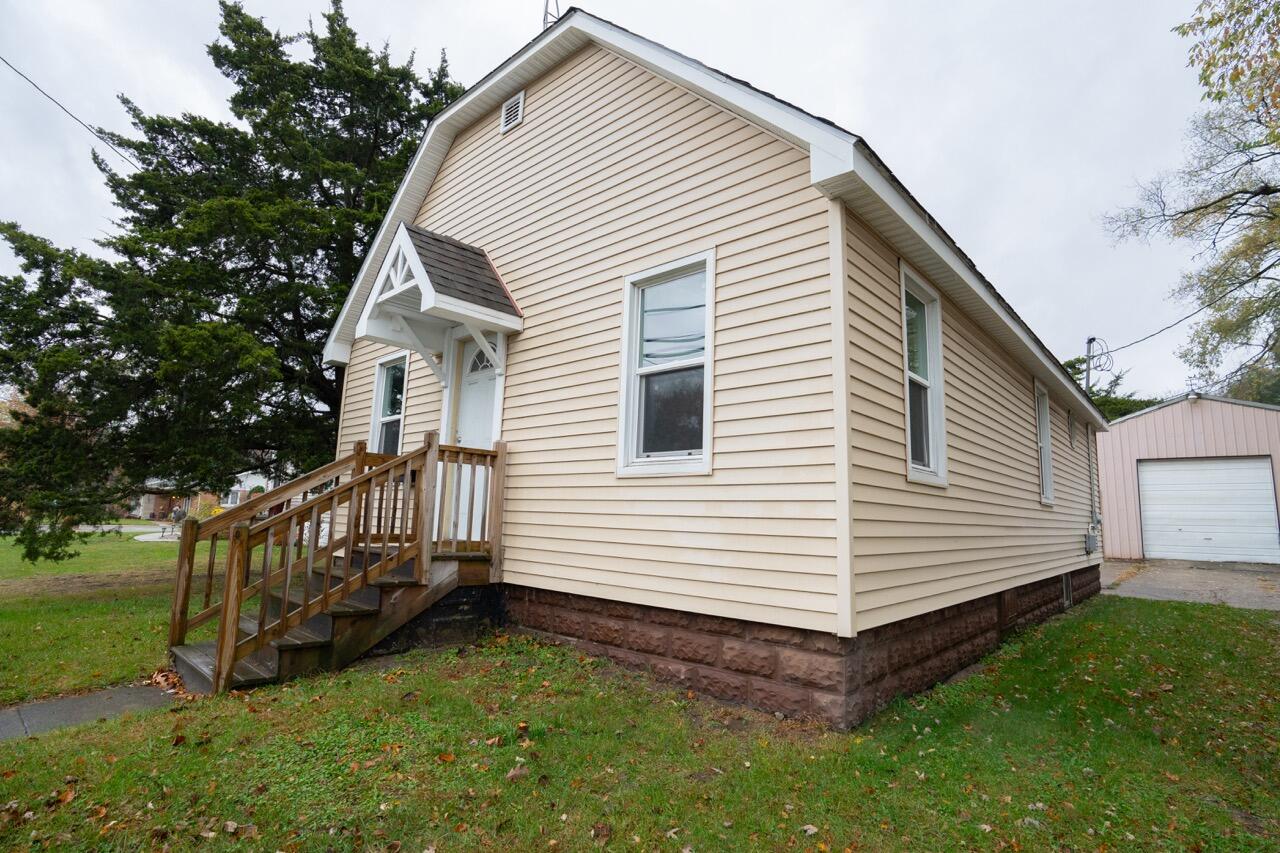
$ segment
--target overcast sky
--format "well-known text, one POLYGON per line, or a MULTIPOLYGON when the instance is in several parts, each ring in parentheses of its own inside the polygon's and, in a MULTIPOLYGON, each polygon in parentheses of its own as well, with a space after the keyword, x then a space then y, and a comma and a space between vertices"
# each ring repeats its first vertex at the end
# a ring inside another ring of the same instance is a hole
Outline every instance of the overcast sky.
MULTIPOLYGON (((1193 263, 1187 246, 1112 242, 1100 217, 1133 199, 1136 182, 1181 163, 1185 124, 1202 107, 1194 72, 1185 65, 1186 43, 1169 30, 1190 14, 1194 1, 942 2, 883 0, 761 2, 757 0, 599 0, 585 9, 765 89, 863 136, 1061 359, 1080 354, 1090 333, 1118 346, 1178 318, 1189 309, 1168 298, 1181 272, 1193 263)), ((128 130, 115 94, 126 93, 148 112, 195 112, 226 119, 229 85, 213 70, 203 47, 216 36, 217 3, 66 0, 52 3, 0 0, 0 52, 90 124, 128 130)), ((113 226, 111 202, 88 156, 96 140, 9 70, 0 65, 0 215, 63 245, 87 249, 113 226)), ((471 85, 536 34, 541 24, 542 0, 347 2, 347 11, 361 37, 375 45, 387 41, 398 58, 416 50, 423 71, 445 47, 456 79, 471 85)), ((1157 395, 1184 390, 1187 372, 1174 353, 1185 338, 1186 325, 1115 357, 1128 374, 1126 387, 1157 395)), ((244 0, 247 8, 284 32, 295 32, 326 8, 322 0, 244 0)), ((0 249, 0 272, 13 271, 13 257, 0 249)))

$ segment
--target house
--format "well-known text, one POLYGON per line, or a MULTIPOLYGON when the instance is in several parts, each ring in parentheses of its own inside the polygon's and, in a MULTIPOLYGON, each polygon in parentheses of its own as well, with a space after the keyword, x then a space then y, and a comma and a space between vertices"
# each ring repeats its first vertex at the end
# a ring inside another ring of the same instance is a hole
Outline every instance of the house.
MULTIPOLYGON (((1062 610, 1099 589, 1093 436, 1106 422, 1053 356, 861 138, 752 86, 574 8, 432 120, 326 344, 325 359, 345 371, 337 453, 343 485, 301 504, 298 513, 334 518, 336 545, 314 556, 317 566, 343 548, 382 584, 406 554, 425 588, 446 560, 484 556, 485 573, 450 563, 441 585, 465 576, 500 590, 511 624, 568 641, 714 696, 851 726, 895 695, 926 688, 994 648, 1003 632, 1062 610)), ((291 616, 269 630, 255 621, 237 642, 235 660, 290 639, 291 616)), ((233 672, 230 651, 211 684, 251 683, 295 666, 272 657, 267 674, 233 672)), ((285 531, 284 519, 242 532, 241 552, 285 531)), ((423 612, 421 603, 394 605, 384 585, 379 613, 423 612)))
POLYGON ((231 488, 219 496, 217 504, 224 509, 234 507, 247 500, 255 493, 265 492, 273 487, 273 482, 258 472, 244 472, 238 475, 231 488))
POLYGON ((1280 527, 1277 523, 1276 466, 1280 457, 1280 407, 1190 392, 1113 421, 1109 432, 1098 436, 1098 453, 1104 524, 1105 556, 1120 559, 1171 559, 1280 563, 1280 527))

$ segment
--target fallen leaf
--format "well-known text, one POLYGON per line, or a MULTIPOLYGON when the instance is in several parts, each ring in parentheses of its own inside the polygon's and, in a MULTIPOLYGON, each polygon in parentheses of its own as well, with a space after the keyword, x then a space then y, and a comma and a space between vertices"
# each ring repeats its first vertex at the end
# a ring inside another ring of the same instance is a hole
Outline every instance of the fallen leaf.
POLYGON ((815 835, 819 831, 817 827, 811 824, 807 824, 801 827, 802 830, 806 836, 810 836, 815 835))
POLYGON ((437 761, 441 763, 451 763, 455 761, 455 755, 452 753, 442 753, 437 756, 437 761))
POLYGON ((612 834, 612 829, 607 823, 596 823, 591 830, 591 837, 596 840, 603 842, 608 841, 612 834))
POLYGON ((227 834, 235 835, 239 827, 237 822, 228 820, 223 825, 223 831, 227 834))
POLYGON ((510 770, 506 775, 506 779, 509 781, 515 781, 529 775, 529 771, 527 767, 523 765, 517 765, 510 770))
POLYGON ((181 734, 177 734, 174 738, 172 742, 172 746, 176 747, 181 745, 185 743, 187 739, 185 735, 181 734))

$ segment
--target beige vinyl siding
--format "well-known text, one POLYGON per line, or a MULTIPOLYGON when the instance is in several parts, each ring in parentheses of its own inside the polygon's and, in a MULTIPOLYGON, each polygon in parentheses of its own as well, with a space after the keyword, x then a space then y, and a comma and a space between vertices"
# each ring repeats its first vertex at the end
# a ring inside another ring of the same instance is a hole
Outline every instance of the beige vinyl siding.
POLYGON ((1078 423, 1074 447, 1068 437, 1068 413, 1058 399, 1051 399, 1054 505, 1041 504, 1033 378, 945 296, 941 301, 948 480, 946 488, 907 482, 899 258, 861 222, 846 212, 846 253, 851 395, 852 520, 856 625, 859 631, 1010 587, 1100 562, 1100 555, 1083 553, 1089 514, 1088 474, 1083 426, 1078 423))
MULTIPOLYGON (((509 582, 705 613, 835 631, 835 480, 827 204, 809 184, 807 154, 606 50, 591 46, 526 88, 524 122, 500 135, 497 112, 457 136, 422 207, 417 224, 485 248, 525 314, 525 330, 510 340, 502 436, 510 445, 505 523, 504 579, 509 582), (625 275, 715 248, 713 474, 620 479, 616 473, 622 297, 625 275)), ((368 389, 348 398, 352 430, 368 429, 368 389)), ((417 400, 422 373, 411 368, 410 395, 417 400)))
MULTIPOLYGON (((354 343, 345 375, 338 441, 338 457, 349 454, 358 440, 370 441, 377 365, 381 358, 399 352, 395 348, 358 338, 354 343)), ((416 353, 411 355, 406 376, 406 407, 401 440, 401 449, 407 451, 423 442, 427 431, 441 429, 441 391, 434 374, 416 353)))

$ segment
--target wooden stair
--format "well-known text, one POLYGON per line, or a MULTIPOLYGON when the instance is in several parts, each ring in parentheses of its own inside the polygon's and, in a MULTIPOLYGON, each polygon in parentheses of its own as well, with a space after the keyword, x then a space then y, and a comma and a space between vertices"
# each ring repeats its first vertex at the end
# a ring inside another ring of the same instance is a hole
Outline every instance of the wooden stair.
POLYGON ((505 446, 489 450, 438 445, 434 431, 422 447, 397 457, 367 455, 361 442, 353 453, 207 521, 184 521, 170 628, 170 650, 174 664, 190 692, 217 692, 285 680, 307 672, 340 669, 460 586, 487 584, 499 577, 505 446), (213 640, 187 642, 188 633, 217 620, 213 640), (189 613, 198 574, 203 576, 202 601, 196 613, 189 613), (207 543, 207 552, 196 558, 198 544, 207 543))
MULTIPOLYGON (((420 582, 414 573, 412 559, 365 587, 291 629, 261 649, 235 663, 229 687, 239 689, 283 681, 311 672, 341 669, 368 651, 385 637, 432 606, 459 586, 483 585, 489 582, 489 558, 483 555, 443 555, 432 560, 428 577, 420 582)), ((212 693, 216 646, 215 641, 178 645, 171 649, 174 665, 189 692, 212 693)), ((241 641, 258 633, 258 618, 241 614, 237 636, 241 641)), ((335 572, 330 581, 331 588, 338 588, 344 579, 335 572)), ((317 590, 324 582, 323 572, 312 574, 317 590)), ((273 619, 279 613, 279 596, 270 607, 273 619)), ((292 607, 299 607, 301 595, 291 593, 292 607)))

